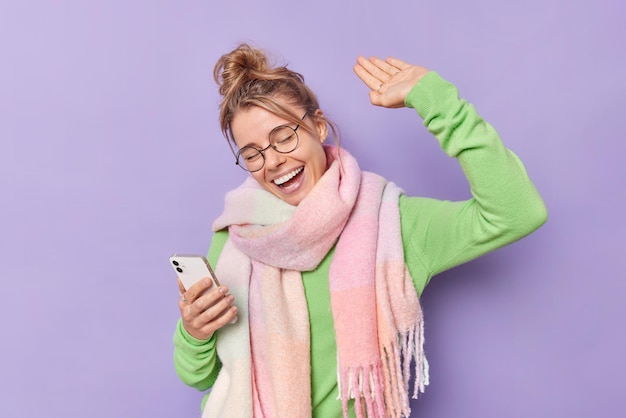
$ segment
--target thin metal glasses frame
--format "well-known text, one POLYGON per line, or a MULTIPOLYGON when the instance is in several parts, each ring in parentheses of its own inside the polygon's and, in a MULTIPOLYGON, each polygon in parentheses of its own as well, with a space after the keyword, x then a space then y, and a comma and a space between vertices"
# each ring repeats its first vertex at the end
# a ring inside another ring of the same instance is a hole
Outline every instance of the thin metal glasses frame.
MULTIPOLYGON (((271 130, 268 136, 270 141, 267 147, 260 149, 254 147, 250 145, 244 147, 240 149, 235 153, 231 145, 231 149, 235 157, 235 164, 244 170, 248 172, 255 172, 260 170, 264 167, 265 163, 265 152, 271 147, 277 152, 283 154, 287 154, 292 152, 298 147, 299 143, 299 139, 298 130, 301 124, 299 122, 294 129, 287 125, 281 125, 276 127, 271 130), (283 128, 287 128, 292 130, 296 136, 296 143, 293 149, 287 152, 282 152, 278 150, 275 144, 272 144, 271 139, 273 133, 280 129, 285 129, 283 128), (250 170, 246 167, 245 163, 240 163, 240 156, 243 150, 247 148, 251 148, 259 152, 263 160, 262 164, 259 168, 254 170, 250 170)), ((309 112, 308 111, 302 116, 301 121, 303 121, 309 112)))

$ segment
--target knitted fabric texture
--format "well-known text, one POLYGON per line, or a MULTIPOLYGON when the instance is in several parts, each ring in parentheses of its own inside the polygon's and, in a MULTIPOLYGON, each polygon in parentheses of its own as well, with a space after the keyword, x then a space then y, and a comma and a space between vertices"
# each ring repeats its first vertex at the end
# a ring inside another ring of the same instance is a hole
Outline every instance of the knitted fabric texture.
POLYGON ((394 184, 375 174, 361 171, 355 159, 346 150, 324 145, 330 167, 299 206, 292 206, 265 190, 251 177, 226 196, 224 213, 213 223, 213 230, 229 229, 229 236, 216 267, 216 273, 234 295, 239 311, 239 321, 220 330, 217 341, 217 351, 223 365, 203 412, 203 417, 311 417, 309 319, 301 272, 314 270, 336 244, 329 272, 331 303, 337 343, 338 397, 341 401, 344 417, 348 416, 348 399, 355 399, 354 406, 357 417, 409 417, 410 363, 415 360, 413 398, 428 384, 428 365, 423 352, 424 335, 422 310, 404 259, 401 237, 398 199, 402 191, 394 184))

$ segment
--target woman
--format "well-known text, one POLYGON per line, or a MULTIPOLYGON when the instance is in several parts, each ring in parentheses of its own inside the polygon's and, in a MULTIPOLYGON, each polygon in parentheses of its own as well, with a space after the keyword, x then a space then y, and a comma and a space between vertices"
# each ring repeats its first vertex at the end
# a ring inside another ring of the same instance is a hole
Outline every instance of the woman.
POLYGON ((203 417, 387 417, 409 417, 409 396, 415 397, 428 383, 428 365, 423 354, 423 320, 418 298, 431 277, 445 270, 520 239, 545 223, 546 209, 518 158, 503 146, 495 130, 478 116, 472 106, 459 98, 455 87, 430 70, 395 59, 359 58, 353 70, 369 89, 372 104, 389 108, 414 107, 447 154, 458 159, 472 189, 472 200, 453 202, 406 196, 396 185, 375 174, 361 171, 353 157, 344 149, 324 142, 334 129, 300 75, 284 67, 270 67, 263 52, 244 44, 219 59, 213 72, 223 97, 220 113, 221 127, 239 166, 250 173, 250 178, 226 196, 224 212, 215 221, 209 257, 223 286, 212 289, 209 279, 181 291, 180 320, 174 337, 176 370, 184 383, 202 390, 212 389, 203 401, 203 417))

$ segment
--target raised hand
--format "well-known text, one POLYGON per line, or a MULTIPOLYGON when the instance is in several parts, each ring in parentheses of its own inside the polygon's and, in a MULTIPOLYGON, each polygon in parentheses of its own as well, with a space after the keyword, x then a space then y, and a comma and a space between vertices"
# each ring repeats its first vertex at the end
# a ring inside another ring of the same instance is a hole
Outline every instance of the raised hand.
POLYGON ((406 96, 415 85, 429 70, 423 67, 409 64, 401 60, 390 57, 383 60, 376 57, 370 57, 369 59, 359 56, 357 62, 353 68, 358 77, 364 82, 367 87, 371 89, 369 93, 371 103, 375 105, 390 108, 397 108, 404 107, 404 101, 406 96))

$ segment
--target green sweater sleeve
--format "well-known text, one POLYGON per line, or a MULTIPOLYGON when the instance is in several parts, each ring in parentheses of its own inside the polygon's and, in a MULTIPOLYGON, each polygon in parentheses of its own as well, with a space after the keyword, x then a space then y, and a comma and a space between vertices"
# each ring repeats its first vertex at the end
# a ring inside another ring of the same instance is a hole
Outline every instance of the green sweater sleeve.
POLYGON ((208 340, 198 340, 191 336, 184 328, 179 318, 174 336, 174 363, 176 371, 180 379, 186 384, 199 390, 206 390, 212 386, 216 378, 219 371, 219 363, 215 347, 216 343, 216 338, 215 334, 208 340))
POLYGON ((470 186, 472 198, 466 201, 454 202, 416 197, 403 197, 400 202, 403 243, 409 269, 415 280, 418 293, 422 291, 431 276, 518 240, 541 226, 547 219, 546 208, 517 156, 503 145, 495 129, 479 116, 472 105, 459 98, 455 87, 431 71, 412 89, 405 99, 406 106, 414 108, 422 118, 426 127, 438 140, 442 148, 449 156, 457 158, 470 186))

